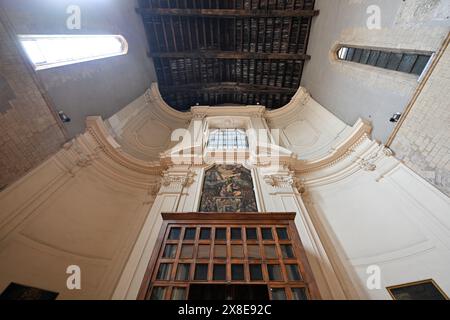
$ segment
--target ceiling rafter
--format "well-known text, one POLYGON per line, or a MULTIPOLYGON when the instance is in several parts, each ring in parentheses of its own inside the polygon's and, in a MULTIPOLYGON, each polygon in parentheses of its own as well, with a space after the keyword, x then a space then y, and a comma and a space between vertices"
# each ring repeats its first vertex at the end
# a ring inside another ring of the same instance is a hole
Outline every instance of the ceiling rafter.
POLYGON ((306 53, 311 21, 318 11, 314 9, 314 0, 231 0, 227 1, 209 0, 139 0, 139 8, 137 12, 141 14, 147 33, 150 50, 149 56, 153 58, 162 96, 168 104, 179 110, 186 110, 198 103, 205 105, 238 104, 254 104, 259 103, 269 108, 277 108, 287 104, 300 85, 303 66, 311 57, 306 53))
POLYGON ((292 88, 286 88, 273 86, 257 85, 244 83, 230 82, 221 82, 217 83, 195 83, 179 85, 167 86, 160 86, 159 89, 161 91, 168 91, 176 90, 179 92, 217 92, 238 93, 242 92, 253 93, 258 93, 262 91, 266 93, 273 94, 295 94, 298 89, 292 88))
POLYGON ((319 14, 319 10, 253 10, 231 9, 190 9, 168 8, 136 8, 137 13, 144 15, 169 16, 203 17, 226 18, 257 18, 280 17, 312 17, 319 14))
POLYGON ((262 60, 266 59, 277 60, 310 60, 311 56, 301 53, 281 53, 249 52, 228 51, 214 50, 195 50, 197 51, 159 52, 154 52, 148 53, 149 57, 156 58, 199 58, 206 59, 210 58, 223 59, 258 59, 262 60))

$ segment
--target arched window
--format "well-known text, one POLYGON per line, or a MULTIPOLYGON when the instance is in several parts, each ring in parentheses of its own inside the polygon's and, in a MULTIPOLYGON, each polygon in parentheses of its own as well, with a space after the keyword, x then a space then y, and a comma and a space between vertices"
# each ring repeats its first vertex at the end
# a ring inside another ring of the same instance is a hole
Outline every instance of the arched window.
POLYGON ((396 71, 412 74, 420 76, 426 68, 432 55, 431 53, 421 53, 399 50, 401 51, 383 49, 367 48, 362 48, 347 46, 343 46, 338 49, 336 53, 339 60, 348 61, 396 71))
POLYGON ((34 66, 35 70, 39 70, 56 67, 110 57, 127 54, 128 50, 128 44, 124 37, 120 35, 19 35, 19 40, 21 44, 34 66))
POLYGON ((200 206, 200 212, 258 212, 251 173, 249 170, 240 165, 216 165, 205 172, 204 182, 200 206))

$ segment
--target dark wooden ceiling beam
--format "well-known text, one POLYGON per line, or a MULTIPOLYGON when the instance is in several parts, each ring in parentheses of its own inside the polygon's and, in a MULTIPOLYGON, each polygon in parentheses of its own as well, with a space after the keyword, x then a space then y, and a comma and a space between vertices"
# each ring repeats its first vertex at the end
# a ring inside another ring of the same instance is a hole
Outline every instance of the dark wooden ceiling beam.
POLYGON ((262 60, 266 59, 277 60, 310 60, 311 56, 306 54, 284 53, 273 53, 251 52, 230 51, 210 50, 200 50, 196 51, 172 52, 158 52, 148 53, 149 57, 156 58, 169 58, 180 59, 184 58, 225 59, 258 59, 262 60))
POLYGON ((202 17, 232 18, 242 18, 246 17, 251 18, 284 17, 311 17, 319 15, 319 10, 263 10, 227 9, 190 9, 168 8, 137 8, 136 12, 140 14, 147 15, 170 16, 179 16, 202 17))
POLYGON ((271 86, 248 84, 244 83, 228 82, 221 82, 219 83, 196 83, 180 85, 160 86, 159 88, 161 92, 182 93, 236 93, 279 94, 295 94, 298 89, 292 88, 286 88, 271 86))
POLYGON ((227 103, 252 104, 259 102, 270 108, 282 107, 297 92, 304 62, 311 58, 306 51, 309 31, 313 16, 320 12, 313 10, 312 1, 295 0, 285 1, 273 0, 231 1, 209 0, 204 1, 170 0, 140 1, 142 9, 137 11, 142 17, 146 30, 149 35, 150 55, 154 59, 162 96, 174 107, 181 110, 186 110, 197 103, 212 105, 227 103))

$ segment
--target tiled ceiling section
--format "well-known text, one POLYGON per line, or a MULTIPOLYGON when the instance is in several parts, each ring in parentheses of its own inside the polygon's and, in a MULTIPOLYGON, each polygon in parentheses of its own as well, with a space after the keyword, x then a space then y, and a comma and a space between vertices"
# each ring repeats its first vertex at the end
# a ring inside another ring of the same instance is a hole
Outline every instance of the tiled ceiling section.
POLYGON ((239 104, 243 105, 259 103, 269 108, 278 108, 288 103, 299 87, 304 63, 311 58, 306 53, 311 21, 318 12, 314 10, 314 0, 206 0, 202 1, 190 0, 140 0, 138 11, 142 16, 147 33, 151 56, 156 68, 160 90, 165 101, 175 109, 186 110, 197 104, 206 105, 239 104))

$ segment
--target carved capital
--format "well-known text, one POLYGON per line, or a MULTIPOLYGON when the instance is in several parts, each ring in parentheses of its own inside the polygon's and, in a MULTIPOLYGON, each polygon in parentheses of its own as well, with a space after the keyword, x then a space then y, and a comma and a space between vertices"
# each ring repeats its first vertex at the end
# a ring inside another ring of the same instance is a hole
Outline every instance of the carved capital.
POLYGON ((265 108, 262 108, 258 110, 253 113, 252 116, 256 118, 264 118, 265 116, 266 111, 265 108))
POLYGON ((172 185, 173 186, 189 187, 195 180, 196 173, 192 171, 188 171, 186 174, 172 173, 167 171, 163 173, 162 178, 162 185, 167 187, 172 185))
POLYGON ((306 185, 305 187, 304 179, 298 178, 299 177, 294 177, 294 186, 298 191, 301 194, 305 194, 306 190, 306 185))
POLYGON ((263 176, 263 178, 265 182, 273 187, 278 188, 289 187, 293 185, 294 184, 294 180, 292 175, 290 174, 286 175, 280 174, 270 174, 272 175, 267 175, 263 176))
POLYGON ((198 113, 196 112, 194 113, 193 114, 192 119, 195 120, 202 120, 207 117, 207 114, 205 113, 198 112, 198 113))
POLYGON ((161 187, 161 182, 158 181, 150 185, 148 190, 148 194, 151 196, 156 196, 158 193, 161 187))

